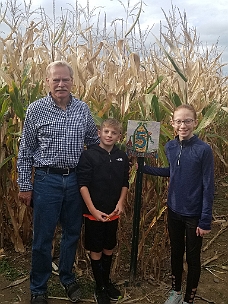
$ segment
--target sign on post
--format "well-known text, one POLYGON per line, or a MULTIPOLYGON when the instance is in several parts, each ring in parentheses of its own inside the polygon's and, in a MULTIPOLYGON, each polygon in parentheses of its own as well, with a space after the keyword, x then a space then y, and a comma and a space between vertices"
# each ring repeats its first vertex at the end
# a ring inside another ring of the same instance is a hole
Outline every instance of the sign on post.
POLYGON ((135 196, 134 212, 133 223, 133 230, 131 252, 130 275, 130 282, 134 281, 136 276, 137 265, 138 245, 139 232, 140 214, 141 204, 142 186, 142 182, 144 161, 144 157, 152 157, 156 156, 159 145, 160 126, 160 122, 150 121, 139 121, 129 120, 127 130, 127 139, 126 143, 128 156, 137 156, 138 167, 136 179, 135 196))
POLYGON ((148 157, 153 157, 157 152, 159 145, 160 126, 160 122, 150 121, 138 121, 130 120, 128 121, 127 132, 127 139, 126 143, 127 147, 127 151, 129 156, 148 157))

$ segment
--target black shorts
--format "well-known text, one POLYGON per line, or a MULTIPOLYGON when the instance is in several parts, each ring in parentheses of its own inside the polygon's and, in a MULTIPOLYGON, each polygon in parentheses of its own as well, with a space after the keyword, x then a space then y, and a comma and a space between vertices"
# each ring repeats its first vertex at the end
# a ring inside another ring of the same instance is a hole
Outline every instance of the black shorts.
POLYGON ((118 219, 112 221, 106 222, 91 220, 85 217, 84 219, 85 221, 85 246, 86 250, 92 251, 95 252, 102 252, 103 249, 112 250, 116 246, 117 242, 116 233, 117 233, 118 223, 118 219))

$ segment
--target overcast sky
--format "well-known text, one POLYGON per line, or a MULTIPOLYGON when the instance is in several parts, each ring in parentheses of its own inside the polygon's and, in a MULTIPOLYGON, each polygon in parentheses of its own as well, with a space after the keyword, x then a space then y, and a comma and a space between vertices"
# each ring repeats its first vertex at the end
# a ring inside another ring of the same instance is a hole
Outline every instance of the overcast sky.
MULTIPOLYGON (((140 18, 140 23, 141 27, 145 28, 154 24, 154 31, 158 27, 161 20, 164 26, 166 24, 162 8, 167 14, 171 8, 171 4, 179 8, 182 13, 185 11, 187 15, 187 20, 190 27, 195 27, 202 43, 209 46, 215 44, 219 41, 219 51, 223 52, 222 63, 228 63, 228 0, 157 0, 159 1, 151 0, 144 0, 143 11, 140 18)), ((112 21, 116 18, 126 17, 123 6, 119 0, 78 0, 82 7, 86 7, 87 1, 89 2, 90 10, 96 7, 100 7, 94 11, 97 12, 106 12, 107 16, 107 22, 112 21)), ((52 5, 53 1, 49 0, 32 0, 34 7, 43 6, 46 12, 48 10, 53 10, 52 5)), ((68 0, 64 1, 60 0, 55 0, 55 5, 56 15, 61 8, 69 8, 69 4, 75 5, 76 0, 68 0)), ((140 0, 121 0, 126 7, 128 2, 132 8, 140 0)), ((228 75, 228 66, 224 70, 225 75, 228 75)))

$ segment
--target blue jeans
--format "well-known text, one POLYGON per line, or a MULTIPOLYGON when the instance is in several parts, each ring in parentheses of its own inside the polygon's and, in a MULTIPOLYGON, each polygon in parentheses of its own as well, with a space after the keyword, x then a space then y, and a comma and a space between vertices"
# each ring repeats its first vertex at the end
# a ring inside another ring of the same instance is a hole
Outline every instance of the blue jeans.
POLYGON ((75 275, 72 270, 75 258, 77 243, 80 236, 82 220, 82 201, 77 182, 76 172, 73 172, 68 175, 50 174, 40 170, 36 170, 34 179, 33 202, 33 233, 32 256, 32 266, 30 276, 30 289, 33 294, 41 294, 47 292, 47 283, 52 271, 52 257, 51 253, 52 247, 52 243, 57 224, 60 223, 62 228, 62 235, 60 247, 59 276, 62 284, 66 285, 75 281, 75 275))
POLYGON ((188 265, 188 269, 186 287, 186 292, 185 299, 188 298, 188 301, 191 297, 192 289, 197 288, 200 276, 201 270, 201 263, 200 259, 202 243, 202 237, 196 235, 196 229, 198 225, 199 219, 198 217, 188 217, 179 215, 175 213, 168 209, 168 226, 170 239, 171 249, 171 263, 173 280, 173 284, 172 288, 177 291, 181 290, 182 277, 183 269, 183 258, 186 246, 186 260, 188 265))

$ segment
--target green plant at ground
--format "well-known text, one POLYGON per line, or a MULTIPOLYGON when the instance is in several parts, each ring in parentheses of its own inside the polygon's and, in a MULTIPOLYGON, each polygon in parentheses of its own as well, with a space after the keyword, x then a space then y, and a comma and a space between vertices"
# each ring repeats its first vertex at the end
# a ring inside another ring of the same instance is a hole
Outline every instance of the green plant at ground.
POLYGON ((10 281, 14 281, 25 274, 24 270, 21 270, 12 265, 12 261, 11 261, 6 258, 2 258, 1 260, 0 258, 0 274, 2 274, 10 281))

